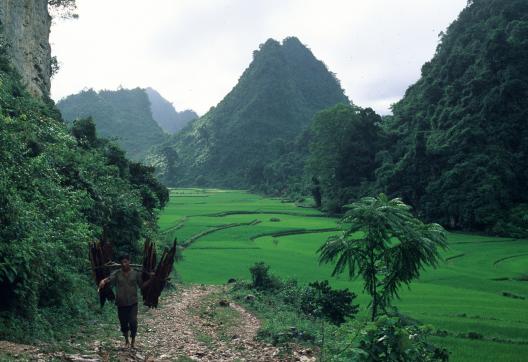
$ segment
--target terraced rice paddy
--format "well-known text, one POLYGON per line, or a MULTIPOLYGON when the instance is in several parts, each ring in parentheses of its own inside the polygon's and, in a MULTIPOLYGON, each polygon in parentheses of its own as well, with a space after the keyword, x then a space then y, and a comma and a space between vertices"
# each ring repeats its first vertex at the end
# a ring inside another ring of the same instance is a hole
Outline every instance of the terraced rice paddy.
MULTIPOLYGON (((238 191, 187 189, 173 189, 171 193, 171 200, 160 217, 159 226, 169 240, 174 236, 186 244, 183 261, 176 266, 183 283, 223 284, 230 278, 249 279, 249 267, 259 260, 271 265, 271 272, 285 278, 294 278, 302 282, 328 279, 334 287, 350 289, 359 295, 358 300, 364 312, 369 300, 363 293, 360 280, 350 281, 346 278, 331 278, 331 265, 319 266, 315 252, 337 226, 337 219, 326 217, 314 209, 300 208, 291 203, 238 191)), ((426 324, 432 325, 442 336, 434 337, 434 342, 448 347, 453 361, 528 361, 528 241, 457 233, 450 233, 449 238, 449 249, 443 253, 444 260, 438 268, 426 270, 420 279, 412 284, 411 288, 402 290, 401 299, 396 303, 400 311, 426 324)))

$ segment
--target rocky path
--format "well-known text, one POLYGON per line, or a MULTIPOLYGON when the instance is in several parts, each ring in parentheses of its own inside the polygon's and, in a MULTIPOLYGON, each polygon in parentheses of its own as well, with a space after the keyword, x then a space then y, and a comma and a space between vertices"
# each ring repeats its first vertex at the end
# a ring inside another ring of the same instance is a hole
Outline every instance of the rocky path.
POLYGON ((261 323, 257 318, 242 307, 224 299, 224 286, 193 286, 176 293, 163 296, 159 308, 150 310, 140 309, 139 316, 139 329, 135 349, 123 348, 123 341, 119 339, 108 341, 94 341, 89 354, 35 353, 28 360, 46 361, 51 360, 62 360, 82 362, 111 361, 216 361, 315 361, 315 358, 292 351, 288 353, 281 352, 279 348, 254 340, 261 323))
POLYGON ((135 360, 172 361, 184 358, 201 361, 279 361, 279 349, 253 340, 261 323, 256 318, 241 307, 221 299, 221 287, 210 286, 206 287, 194 286, 179 293, 169 296, 164 299, 160 308, 149 311, 143 315, 140 321, 144 331, 144 336, 138 336, 137 351, 127 351, 120 354, 126 360, 135 360), (222 314, 224 318, 219 321, 216 314, 222 314))

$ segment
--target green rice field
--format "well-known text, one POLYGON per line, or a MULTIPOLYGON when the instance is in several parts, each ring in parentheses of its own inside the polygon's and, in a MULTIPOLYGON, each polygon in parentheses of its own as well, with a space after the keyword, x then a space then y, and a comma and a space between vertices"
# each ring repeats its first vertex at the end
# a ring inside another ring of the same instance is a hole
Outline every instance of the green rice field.
MULTIPOLYGON (((348 288, 358 295, 357 301, 365 312, 369 299, 362 294, 361 281, 330 277, 332 265, 318 265, 316 250, 337 227, 337 219, 325 216, 315 209, 298 207, 293 204, 240 191, 189 189, 171 189, 171 200, 160 216, 159 225, 167 240, 177 236, 180 243, 186 245, 181 262, 175 266, 183 283, 224 284, 229 278, 250 279, 248 268, 258 261, 263 261, 270 265, 273 274, 286 278, 294 278, 304 283, 327 279, 337 288, 348 288)), ((451 361, 528 361, 528 240, 524 240, 457 233, 449 233, 449 249, 442 253, 444 260, 437 269, 426 269, 419 280, 413 282, 410 289, 404 288, 396 304, 400 311, 426 324, 432 325, 439 335, 432 338, 435 344, 444 346, 451 352, 451 361)))

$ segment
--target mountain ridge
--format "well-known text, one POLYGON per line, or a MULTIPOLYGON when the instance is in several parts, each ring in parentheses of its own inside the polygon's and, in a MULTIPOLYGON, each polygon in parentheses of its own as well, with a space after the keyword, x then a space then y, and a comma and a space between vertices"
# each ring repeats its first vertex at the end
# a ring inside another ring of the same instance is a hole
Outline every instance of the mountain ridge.
POLYGON ((57 107, 67 122, 72 122, 76 119, 91 117, 94 121, 99 135, 106 138, 116 139, 117 143, 126 151, 128 156, 135 160, 142 160, 150 148, 163 142, 168 137, 153 118, 150 107, 150 102, 144 89, 138 88, 133 89, 103 90, 97 92, 91 89, 67 97, 57 102, 57 107))
POLYGON ((235 86, 219 103, 203 116, 192 122, 184 129, 159 148, 157 154, 151 155, 150 161, 163 169, 162 178, 167 184, 190 185, 212 185, 226 187, 249 187, 248 177, 255 168, 262 168, 267 163, 271 161, 272 143, 279 139, 290 139, 296 137, 310 122, 314 114, 320 110, 338 103, 350 103, 339 82, 320 60, 317 60, 310 50, 294 37, 287 37, 281 43, 270 38, 253 53, 253 60, 243 73, 235 86), (166 153, 177 153, 176 161, 166 153))

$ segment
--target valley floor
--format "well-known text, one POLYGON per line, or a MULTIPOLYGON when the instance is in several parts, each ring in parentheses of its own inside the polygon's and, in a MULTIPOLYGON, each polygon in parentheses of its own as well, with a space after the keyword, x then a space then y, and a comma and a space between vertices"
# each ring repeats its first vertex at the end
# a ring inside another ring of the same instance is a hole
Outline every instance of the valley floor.
MULTIPOLYGON (((327 279, 333 287, 349 289, 357 294, 361 310, 360 315, 366 315, 368 297, 362 293, 361 281, 331 277, 332 265, 319 265, 316 252, 329 235, 335 234, 338 223, 338 219, 326 217, 316 210, 302 207, 293 203, 239 191, 205 189, 172 189, 170 202, 160 216, 159 224, 168 241, 175 237, 187 246, 183 252, 184 260, 175 267, 183 283, 224 284, 229 278, 250 279, 248 270, 255 262, 263 261, 271 267, 269 272, 284 278, 292 278, 304 283, 327 279)), ((401 312, 425 324, 431 325, 435 334, 434 343, 447 347, 452 361, 525 361, 528 354, 528 240, 512 239, 460 233, 448 233, 449 249, 442 253, 443 260, 436 269, 429 268, 408 288, 402 288, 401 299, 395 302, 401 312)))

